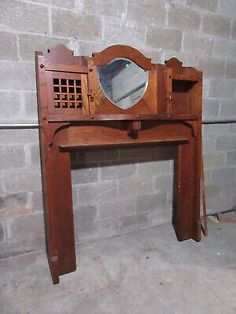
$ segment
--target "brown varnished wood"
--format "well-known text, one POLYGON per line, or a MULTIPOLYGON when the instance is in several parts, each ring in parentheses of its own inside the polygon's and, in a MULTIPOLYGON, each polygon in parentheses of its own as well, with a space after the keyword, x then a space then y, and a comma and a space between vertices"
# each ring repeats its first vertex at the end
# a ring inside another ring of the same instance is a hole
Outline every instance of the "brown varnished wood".
POLYGON ((132 47, 124 45, 114 45, 109 47, 98 53, 93 53, 93 61, 96 66, 100 65, 104 65, 111 61, 112 60, 118 58, 124 58, 125 56, 129 56, 129 59, 133 61, 139 65, 142 68, 146 70, 151 70, 152 65, 151 63, 151 59, 146 57, 140 52, 136 49, 132 47))
POLYGON ((71 149, 108 146, 139 144, 151 143, 156 144, 156 143, 181 142, 188 141, 192 133, 191 128, 181 123, 160 123, 149 128, 142 126, 140 131, 137 131, 137 135, 135 138, 127 136, 126 126, 122 127, 114 127, 114 125, 82 125, 79 127, 75 126, 69 127, 66 131, 58 132, 55 138, 56 145, 65 148, 71 149), (165 135, 168 134, 168 139, 165 135))
POLYGON ((191 238, 200 242, 200 187, 201 165, 201 123, 202 101, 202 73, 193 68, 183 66, 181 62, 175 58, 166 61, 165 65, 154 64, 137 50, 131 47, 120 45, 112 46, 92 56, 74 56, 72 51, 60 45, 43 53, 36 51, 36 75, 40 130, 40 144, 44 201, 44 207, 47 253, 53 283, 58 283, 60 275, 76 270, 72 199, 70 156, 71 150, 79 149, 126 146, 145 144, 161 144, 170 143, 178 146, 178 157, 175 163, 173 210, 173 224, 179 241, 191 238), (98 67, 104 65, 113 59, 122 57, 129 59, 148 72, 148 86, 144 95, 133 107, 125 110, 117 107, 106 98, 100 86, 98 75, 98 67))
POLYGON ((89 87, 90 91, 92 91, 94 95, 93 99, 91 99, 90 114, 94 115, 107 114, 124 114, 124 109, 119 108, 115 106, 107 99, 102 90, 100 86, 97 67, 102 66, 113 59, 118 58, 122 56, 128 55, 130 60, 134 61, 138 65, 145 70, 149 70, 148 81, 148 85, 146 91, 144 95, 134 106, 130 108, 125 110, 126 115, 131 114, 157 114, 157 102, 158 100, 156 90, 157 92, 157 75, 156 66, 151 63, 150 59, 146 58, 139 52, 137 50, 127 46, 117 45, 106 49, 100 53, 94 54, 93 60, 88 60, 89 68, 89 87))

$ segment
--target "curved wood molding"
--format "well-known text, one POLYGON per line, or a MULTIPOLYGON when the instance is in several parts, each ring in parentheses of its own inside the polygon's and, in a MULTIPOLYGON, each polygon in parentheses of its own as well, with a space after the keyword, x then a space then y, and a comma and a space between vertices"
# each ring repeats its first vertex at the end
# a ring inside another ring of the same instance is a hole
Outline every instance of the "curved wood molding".
POLYGON ((114 45, 107 48, 100 52, 92 54, 94 64, 97 66, 103 66, 110 62, 112 60, 118 58, 124 58, 124 57, 131 60, 145 70, 150 70, 152 65, 151 63, 151 59, 144 56, 141 52, 134 48, 126 45, 114 45))

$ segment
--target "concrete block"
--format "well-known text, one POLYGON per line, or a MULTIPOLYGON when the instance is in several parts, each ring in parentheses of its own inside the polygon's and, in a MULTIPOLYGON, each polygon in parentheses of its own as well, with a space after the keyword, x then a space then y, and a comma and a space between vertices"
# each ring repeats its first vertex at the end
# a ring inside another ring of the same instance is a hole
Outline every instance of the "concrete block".
POLYGON ((9 172, 3 176, 2 175, 3 184, 4 182, 5 191, 11 191, 11 193, 28 192, 41 190, 41 175, 40 170, 37 171, 27 170, 20 172, 18 169, 18 172, 9 172))
POLYGON ((185 29, 189 31, 192 30, 199 30, 201 21, 201 17, 200 14, 186 7, 180 6, 181 5, 171 4, 168 13, 168 26, 175 28, 185 29))
POLYGON ((16 144, 16 145, 33 143, 34 144, 38 143, 39 138, 38 131, 39 130, 31 129, 24 129, 18 130, 13 129, 9 130, 0 130, 0 145, 3 146, 4 144, 9 145, 11 145, 16 144))
POLYGON ((33 167, 39 167, 41 166, 40 161, 40 154, 39 143, 35 144, 33 144, 25 145, 25 147, 27 159, 28 166, 33 167))
POLYGON ((121 234, 131 232, 136 230, 140 230, 146 228, 150 226, 150 221, 148 217, 148 213, 141 213, 134 215, 120 218, 115 226, 115 233, 117 234, 121 234))
POLYGON ((110 182, 100 182, 88 184, 79 185, 78 188, 78 202, 79 204, 83 203, 89 204, 93 204, 101 201, 102 202, 116 199, 117 195, 117 182, 113 181, 108 181, 110 182))
POLYGON ((116 222, 114 219, 110 221, 109 220, 97 222, 96 223, 84 222, 79 223, 78 227, 76 231, 76 239, 80 242, 85 242, 89 241, 103 238, 107 238, 118 234, 114 227, 116 222))
POLYGON ((31 200, 30 201, 31 211, 34 212, 42 212, 43 210, 43 196, 42 191, 33 191, 35 192, 31 192, 30 191, 29 196, 31 200))
POLYGON ((28 119, 33 122, 38 122, 38 114, 37 103, 37 99, 36 92, 25 92, 24 95, 24 106, 25 114, 24 112, 25 119, 28 119))
POLYGON ((235 18, 236 14, 236 2, 233 0, 226 0, 228 1, 223 0, 219 0, 218 10, 217 10, 220 14, 228 16, 235 18))
POLYGON ((122 178, 130 176, 136 173, 137 165, 134 163, 119 163, 115 165, 114 164, 103 166, 100 168, 101 176, 101 180, 107 180, 119 178, 122 178))
POLYGON ((236 37, 236 21, 235 19, 232 23, 231 37, 235 39, 236 37))
POLYGON ((227 199, 221 195, 221 186, 216 184, 213 181, 211 184, 206 186, 206 202, 207 214, 214 213, 228 209, 227 206, 227 199))
POLYGON ((6 238, 5 233, 5 228, 3 222, 0 222, 0 241, 2 241, 6 238))
POLYGON ((217 9, 218 0, 187 0, 187 4, 198 9, 206 10, 207 11, 215 12, 217 9))
POLYGON ((19 34, 19 38, 20 52, 21 59, 28 61, 34 61, 35 55, 35 51, 44 51, 44 52, 49 48, 51 48, 59 44, 69 45, 69 39, 54 38, 47 36, 43 36, 24 34, 19 34))
POLYGON ((227 60, 226 73, 226 78, 231 79, 236 79, 236 62, 233 62, 229 60, 227 60))
POLYGON ((14 219, 10 218, 8 222, 9 236, 9 238, 18 238, 31 237, 35 234, 44 234, 44 227, 43 218, 42 214, 38 213, 40 214, 34 214, 21 217, 15 217, 14 219))
POLYGON ((23 63, 12 61, 0 61, 0 83, 1 89, 26 90, 35 90, 35 75, 34 64, 32 63, 23 63))
POLYGON ((217 36, 228 37, 229 37, 230 33, 231 25, 231 19, 229 18, 218 15, 207 14, 202 17, 202 24, 201 29, 205 35, 206 34, 217 36))
POLYGON ((232 61, 236 61, 236 42, 223 39, 215 39, 213 55, 218 57, 220 58, 224 57, 224 59, 228 59, 232 61))
POLYGON ((83 222, 87 222, 91 223, 91 222, 95 221, 97 214, 97 206, 95 203, 94 205, 90 205, 78 206, 78 207, 74 209, 74 217, 75 225, 81 224, 83 222))
POLYGON ((172 192, 173 188, 174 179, 173 181, 173 175, 161 175, 155 178, 155 190, 160 191, 172 192))
POLYGON ((167 49, 170 50, 177 51, 181 49, 182 35, 182 31, 174 29, 163 29, 154 27, 150 27, 148 28, 147 37, 147 46, 149 46, 155 48, 162 48, 163 50, 167 49))
POLYGON ((210 185, 207 185, 206 188, 206 197, 211 199, 213 198, 217 198, 218 194, 219 195, 221 188, 219 185, 214 185, 214 183, 210 185))
MULTIPOLYGON (((124 200, 122 199, 116 200, 112 200, 108 202, 105 202, 99 203, 98 210, 98 219, 101 220, 112 219, 118 217, 123 217, 128 216, 135 215, 136 211, 136 203, 134 198, 128 198, 124 200)), ((132 195, 129 196, 132 197, 132 195)))
POLYGON ((48 0, 31 0, 31 2, 33 2, 43 4, 48 4, 48 0))
POLYGON ((224 152, 211 152, 213 153, 208 153, 204 155, 204 164, 206 168, 217 168, 224 167, 226 157, 226 153, 224 152))
POLYGON ((25 193, 17 193, 5 195, 1 197, 0 198, 0 210, 9 210, 9 211, 13 210, 27 207, 28 203, 28 194, 27 192, 25 193))
POLYGON ((27 252, 32 252, 41 250, 45 250, 45 242, 43 217, 42 214, 35 214, 33 215, 28 215, 19 217, 9 218, 6 221, 7 226, 8 238, 0 244, 0 258, 4 258, 20 254, 24 254, 27 252))
POLYGON ((135 196, 139 195, 152 194, 153 192, 152 182, 152 178, 148 177, 148 176, 144 178, 143 176, 133 176, 125 179, 120 179, 119 182, 119 195, 126 198, 130 197, 130 195, 135 196))
POLYGON ((94 14, 96 11, 96 14, 101 15, 117 17, 120 17, 125 14, 126 6, 126 1, 124 0, 113 0, 112 2, 108 0, 86 0, 84 3, 84 9, 85 13, 90 14, 94 14))
POLYGON ((149 195, 145 195, 139 196, 137 197, 137 201, 136 208, 137 212, 146 212, 146 211, 150 212, 154 211, 158 211, 159 208, 166 208, 167 206, 167 193, 165 192, 160 192, 155 194, 149 195))
POLYGON ((218 135, 216 141, 216 148, 218 151, 227 150, 235 150, 236 144, 236 136, 233 134, 228 134, 224 135, 218 135))
MULTIPOLYGON (((180 60, 183 64, 183 66, 186 66, 197 67, 197 65, 198 55, 197 57, 194 53, 194 51, 174 51, 176 52, 170 51, 163 51, 163 55, 164 55, 162 60, 169 60, 170 59, 174 56, 180 60)), ((164 61, 160 61, 162 62, 164 61)))
POLYGON ((209 37, 204 37, 198 34, 189 33, 185 33, 184 35, 183 46, 183 50, 192 52, 194 46, 194 53, 199 56, 204 55, 211 55, 211 54, 213 50, 213 39, 209 37))
POLYGON ((204 98, 203 100, 202 113, 203 119, 213 118, 214 117, 215 119, 218 115, 220 106, 220 101, 216 98, 204 98))
POLYGON ((158 161, 152 160, 154 161, 143 162, 138 165, 138 170, 139 174, 146 177, 150 177, 157 176, 161 174, 170 173, 171 166, 170 165, 170 161, 166 160, 158 161))
POLYGON ((1 31, 0 34, 0 44, 1 48, 0 53, 0 59, 3 60, 17 60, 18 58, 16 42, 17 40, 16 35, 8 32, 1 31))
POLYGON ((14 92, 0 91, 0 100, 1 98, 0 107, 0 121, 2 122, 9 123, 15 121, 19 121, 19 117, 21 113, 21 94, 17 92, 14 92))
POLYGON ((227 156, 226 165, 233 166, 235 166, 236 164, 236 151, 229 151, 228 153, 227 151, 227 156))
POLYGON ((202 93, 202 97, 204 98, 208 97, 209 93, 209 83, 210 85, 209 81, 209 78, 204 77, 204 74, 203 76, 203 80, 202 93))
POLYGON ((120 156, 121 160, 143 160, 149 160, 153 158, 154 156, 155 149, 154 145, 150 146, 143 146, 123 148, 120 149, 120 156))
POLYGON ((25 156, 24 147, 22 146, 15 146, 10 145, 6 146, 0 146, 0 160, 1 158, 0 169, 1 171, 4 170, 14 169, 21 168, 25 166, 25 156))
POLYGON ((212 183, 217 185, 224 186, 232 186, 232 183, 235 187, 236 181, 236 168, 230 167, 232 168, 228 168, 214 169, 212 171, 212 180, 211 178, 212 183))
POLYGON ((148 49, 140 49, 140 50, 143 54, 145 56, 149 58, 151 58, 151 62, 154 63, 162 63, 163 57, 163 56, 160 50, 158 49, 154 49, 150 48, 148 49))
POLYGON ((212 170, 213 169, 204 167, 205 181, 206 186, 210 185, 211 183, 212 170))
POLYGON ((228 133, 229 129, 229 125, 227 124, 205 124, 207 125, 203 125, 203 132, 204 136, 207 135, 212 135, 212 136, 220 134, 219 135, 226 133, 228 133))
POLYGON ((72 172, 72 183, 73 185, 78 184, 83 184, 87 183, 96 182, 98 179, 98 168, 96 167, 91 167, 79 168, 73 167, 72 172))
POLYGON ((103 41, 99 42, 94 42, 80 41, 79 44, 79 52, 77 54, 85 55, 87 56, 91 56, 93 52, 99 52, 105 49, 108 45, 107 43, 103 41))
POLYGON ((52 15, 53 35, 59 35, 67 37, 71 37, 72 36, 80 38, 82 40, 97 40, 101 39, 102 25, 100 17, 93 15, 87 15, 79 13, 61 9, 52 9, 52 15))
POLYGON ((165 25, 166 17, 166 8, 165 1, 161 0, 151 1, 153 0, 146 0, 145 3, 143 1, 139 0, 128 0, 127 18, 130 20, 138 21, 138 23, 144 23, 144 24, 148 23, 148 25, 158 25, 163 26, 165 25))
POLYGON ((233 124, 230 124, 229 129, 230 132, 235 133, 236 133, 236 124, 235 123, 231 123, 233 124))
POLYGON ((72 185, 72 194, 73 208, 76 208, 78 205, 78 185, 72 185))
POLYGON ((104 31, 104 37, 106 38, 106 42, 109 44, 119 44, 119 43, 131 45, 138 47, 139 46, 143 46, 144 43, 146 39, 146 31, 144 27, 140 27, 134 24, 128 22, 121 25, 120 20, 116 20, 113 18, 106 18, 104 21, 103 27, 104 31))
POLYGON ((210 80, 209 92, 209 96, 212 97, 226 98, 230 98, 234 97, 235 91, 236 80, 214 79, 216 80, 210 80))
POLYGON ((150 221, 150 225, 151 227, 160 225, 164 224, 171 223, 172 219, 172 207, 168 207, 166 208, 159 208, 155 211, 149 212, 147 214, 150 221))
POLYGON ((203 152, 207 153, 210 152, 214 152, 216 149, 216 143, 215 145, 216 140, 216 136, 214 135, 205 135, 204 133, 203 139, 203 143, 202 143, 203 145, 202 150, 203 148, 203 152))
POLYGON ((11 0, 13 1, 2 0, 0 3, 0 19, 2 27, 9 30, 13 30, 27 32, 48 33, 48 8, 43 6, 37 5, 31 3, 27 3, 11 0))
POLYGON ((203 57, 205 58, 200 57, 198 60, 198 69, 202 71, 203 71, 203 75, 206 77, 218 77, 223 78, 225 73, 225 61, 223 60, 215 59, 211 57, 203 57))
POLYGON ((226 99, 224 99, 221 104, 221 108, 220 112, 221 116, 229 118, 236 117, 236 99, 231 100, 231 99, 224 100, 226 99))
POLYGON ((75 0, 51 0, 51 5, 61 7, 70 9, 74 8, 75 4, 75 0))

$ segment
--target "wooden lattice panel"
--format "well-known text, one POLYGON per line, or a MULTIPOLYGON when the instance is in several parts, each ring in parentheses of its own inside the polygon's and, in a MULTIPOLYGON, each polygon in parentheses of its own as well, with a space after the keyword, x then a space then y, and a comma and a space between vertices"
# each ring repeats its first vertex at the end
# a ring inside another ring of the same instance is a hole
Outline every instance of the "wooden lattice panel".
POLYGON ((82 108, 82 95, 81 80, 77 79, 77 80, 62 78, 54 78, 53 80, 54 100, 54 104, 55 108, 82 108))
POLYGON ((50 97, 49 106, 49 113, 61 113, 65 114, 65 113, 78 115, 88 113, 88 103, 87 80, 87 75, 71 73, 59 72, 51 72, 47 74, 50 76, 49 83, 50 81, 49 90, 49 99, 50 97))

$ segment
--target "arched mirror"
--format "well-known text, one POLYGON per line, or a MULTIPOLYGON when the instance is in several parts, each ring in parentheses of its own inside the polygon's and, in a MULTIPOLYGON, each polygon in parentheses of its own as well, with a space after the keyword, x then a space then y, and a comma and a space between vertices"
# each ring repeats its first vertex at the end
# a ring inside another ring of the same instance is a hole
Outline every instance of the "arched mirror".
POLYGON ((126 58, 117 58, 103 66, 98 66, 98 71, 99 81, 102 89, 107 98, 114 104, 122 109, 126 109, 130 108, 136 104, 143 96, 147 88, 148 82, 148 72, 140 67, 132 61, 126 58))

